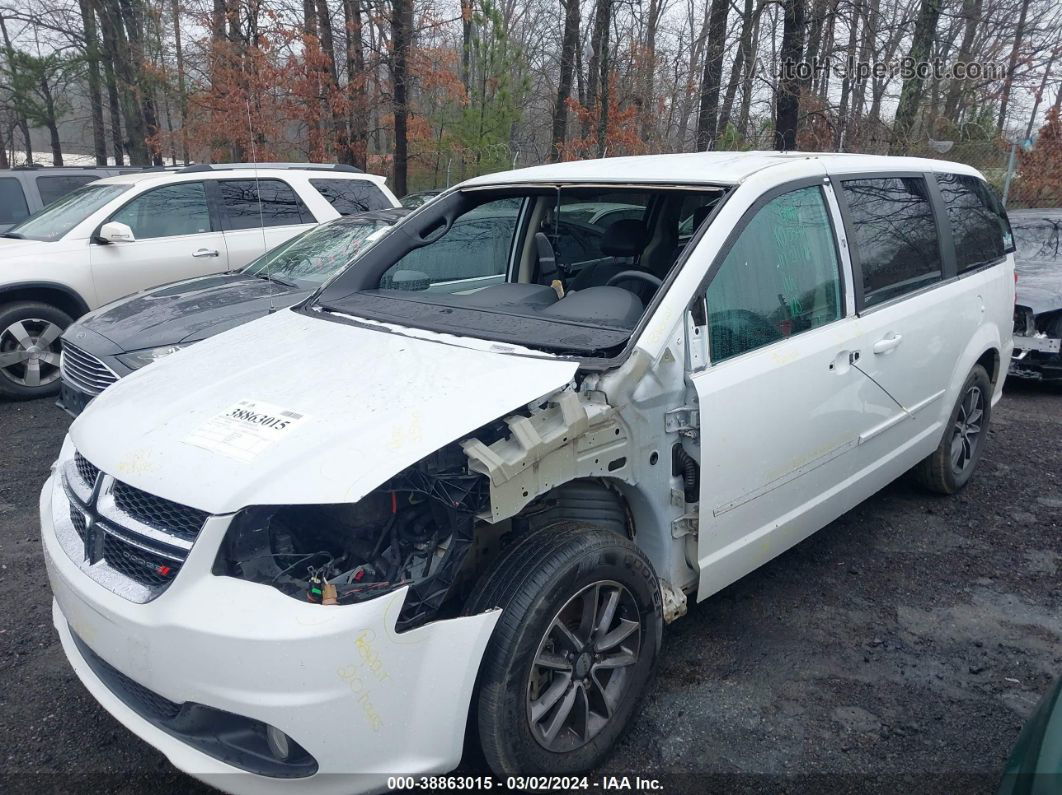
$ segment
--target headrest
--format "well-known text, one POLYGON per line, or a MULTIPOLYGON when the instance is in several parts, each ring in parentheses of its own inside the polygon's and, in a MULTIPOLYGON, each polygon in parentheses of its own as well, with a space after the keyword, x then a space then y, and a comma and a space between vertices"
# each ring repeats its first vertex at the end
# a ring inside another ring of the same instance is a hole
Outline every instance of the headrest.
POLYGON ((636 219, 622 219, 614 222, 605 229, 601 243, 601 252, 608 256, 621 257, 636 257, 641 254, 647 242, 648 234, 646 226, 643 221, 636 219))
POLYGON ((714 206, 714 204, 704 205, 695 208, 692 214, 692 232, 695 232, 703 223, 711 212, 714 206))

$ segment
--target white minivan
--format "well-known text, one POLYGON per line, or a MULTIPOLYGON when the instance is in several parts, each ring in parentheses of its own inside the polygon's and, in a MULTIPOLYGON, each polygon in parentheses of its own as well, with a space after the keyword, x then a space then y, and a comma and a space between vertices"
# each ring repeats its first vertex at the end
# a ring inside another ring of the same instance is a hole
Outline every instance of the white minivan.
MULTIPOLYGON (((60 335, 71 323, 86 312, 134 292, 181 279, 239 269, 267 250, 318 223, 352 213, 398 206, 382 176, 368 175, 349 165, 269 163, 265 164, 197 165, 175 168, 157 168, 101 179, 75 189, 0 235, 0 397, 32 399, 59 391, 60 335)), ((100 375, 109 375, 101 364, 100 375)))
POLYGON ((493 773, 517 787, 536 774, 581 775, 598 764, 633 718, 661 649, 663 624, 802 540, 910 469, 929 489, 950 494, 965 486, 981 457, 1012 349, 1013 247, 1006 214, 978 172, 958 164, 919 159, 789 153, 700 153, 563 163, 480 177, 461 184, 408 216, 358 262, 302 303, 199 343, 118 381, 74 422, 40 498, 42 534, 58 635, 78 678, 109 712, 185 771, 230 792, 371 792, 456 767, 467 739, 480 747, 493 773), (602 227, 564 210, 571 204, 642 208, 602 227))

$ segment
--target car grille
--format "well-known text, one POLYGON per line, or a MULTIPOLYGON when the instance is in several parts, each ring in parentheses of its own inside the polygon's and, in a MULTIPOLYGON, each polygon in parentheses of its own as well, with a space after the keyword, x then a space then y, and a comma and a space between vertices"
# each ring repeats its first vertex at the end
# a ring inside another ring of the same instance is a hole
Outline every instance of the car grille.
POLYGON ((143 523, 188 540, 194 540, 208 516, 206 512, 155 496, 116 481, 112 490, 113 497, 118 508, 143 523))
POLYGON ((90 489, 94 487, 96 479, 99 473, 99 469, 90 463, 79 453, 75 453, 75 466, 84 484, 90 489))
POLYGON ((118 376, 99 359, 64 340, 62 344, 62 352, 60 362, 61 377, 71 385, 81 391, 94 396, 100 394, 105 388, 118 381, 118 376))
POLYGON ((156 597, 171 583, 180 571, 192 546, 209 515, 205 512, 145 492, 104 474, 98 490, 93 489, 100 471, 79 454, 75 454, 74 460, 66 465, 63 471, 73 532, 64 547, 86 573, 102 585, 132 601, 145 602, 156 597))
POLYGON ((75 644, 87 664, 112 693, 131 709, 146 718, 157 720, 166 720, 174 718, 180 711, 183 705, 171 701, 138 683, 113 667, 94 652, 75 634, 70 632, 75 644))

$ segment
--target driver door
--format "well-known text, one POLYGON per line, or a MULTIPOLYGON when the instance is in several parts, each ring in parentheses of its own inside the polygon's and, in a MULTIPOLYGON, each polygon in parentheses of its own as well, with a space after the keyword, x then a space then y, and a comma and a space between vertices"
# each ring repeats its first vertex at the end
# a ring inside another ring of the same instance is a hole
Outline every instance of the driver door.
POLYGON ((835 230, 838 226, 833 198, 821 182, 768 195, 746 214, 713 265, 706 293, 709 363, 690 374, 700 406, 700 492, 698 554, 701 576, 698 597, 703 599, 790 547, 853 505, 860 477, 854 452, 863 434, 895 409, 880 390, 854 367, 860 357, 858 319, 851 314, 835 230))

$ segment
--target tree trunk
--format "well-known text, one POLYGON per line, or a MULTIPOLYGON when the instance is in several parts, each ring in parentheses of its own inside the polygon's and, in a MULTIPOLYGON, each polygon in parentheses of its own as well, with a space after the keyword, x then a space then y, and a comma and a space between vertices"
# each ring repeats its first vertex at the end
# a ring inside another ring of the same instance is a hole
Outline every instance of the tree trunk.
POLYGON ((643 70, 643 82, 640 99, 640 129, 642 138, 646 143, 650 142, 655 124, 654 103, 656 54, 656 38, 664 0, 648 0, 649 4, 646 23, 643 70))
POLYGON ((121 124, 121 108, 114 66, 110 51, 107 45, 107 37, 106 28, 101 24, 103 34, 104 48, 102 54, 102 59, 104 70, 104 81, 106 85, 112 146, 114 153, 115 165, 124 165, 125 161, 124 152, 124 142, 121 124))
POLYGON ((996 127, 997 133, 1002 134, 1004 129, 1013 81, 1019 58, 1021 46, 1025 31, 1025 23, 1030 3, 1030 0, 1022 0, 1021 8, 1009 61, 1008 68, 1003 84, 1000 102, 1000 108, 996 127))
POLYGON ((333 143, 335 147, 338 161, 344 164, 353 164, 353 160, 345 117, 337 107, 341 99, 336 62, 333 29, 327 0, 317 0, 318 15, 321 34, 321 46, 325 56, 325 81, 327 85, 326 99, 332 122, 333 143))
MULTIPOLYGON (((737 127, 739 132, 743 137, 747 137, 756 64, 760 27, 761 14, 758 8, 754 20, 750 46, 748 53, 744 59, 744 73, 742 83, 742 96, 737 127)), ((764 8, 761 4, 760 9, 764 8)))
POLYGON ((471 95, 472 66, 471 62, 474 21, 474 0, 460 0, 460 6, 462 26, 461 78, 466 98, 471 95))
POLYGON ((6 169, 10 168, 10 164, 7 149, 7 144, 3 129, 4 128, 0 127, 0 169, 6 169))
POLYGON ((107 166, 107 158, 101 89, 99 45, 95 16, 89 0, 79 0, 79 6, 85 37, 85 48, 88 82, 88 90, 93 136, 93 147, 96 165, 107 166))
MULTIPOLYGON (((905 150, 914 127, 922 97, 923 79, 916 68, 912 75, 903 81, 890 144, 890 154, 901 154, 905 150)), ((942 0, 922 0, 919 16, 915 28, 909 57, 916 65, 928 61, 934 39, 942 5, 942 0)))
POLYGON ((853 69, 855 58, 855 49, 858 38, 858 30, 861 13, 861 0, 854 0, 849 21, 849 33, 848 46, 846 54, 847 62, 847 68, 842 79, 842 86, 837 115, 837 124, 834 131, 834 148, 840 152, 847 124, 853 80, 853 69))
MULTIPOLYGON (((16 109, 16 123, 23 135, 25 145, 26 157, 26 163, 29 164, 33 162, 33 153, 32 144, 28 122, 24 114, 16 109)), ((14 49, 11 42, 2 13, 0 13, 0 32, 2 35, 5 47, 5 53, 9 62, 9 68, 14 78, 16 72, 15 65, 12 56, 14 49)))
POLYGON ((64 165, 60 137, 58 131, 55 104, 51 89, 46 75, 42 73, 39 83, 40 94, 44 101, 45 116, 44 121, 49 134, 53 166, 60 167, 64 165))
POLYGON ((576 52, 579 42, 580 10, 580 0, 561 0, 565 13, 557 94, 552 121, 550 161, 555 162, 561 159, 562 148, 566 140, 568 117, 568 101, 571 95, 576 52))
POLYGON ((712 0, 709 13, 709 25, 705 60, 700 92, 700 102, 696 138, 698 150, 703 151, 714 147, 717 130, 719 98, 725 49, 726 27, 729 5, 728 0, 712 0))
POLYGON ((411 43, 413 15, 412 10, 412 0, 392 0, 391 17, 391 69, 393 86, 392 97, 395 136, 393 161, 394 181, 394 191, 399 196, 407 194, 408 148, 408 59, 411 43))
POLYGON ((721 134, 725 134, 730 119, 731 113, 742 71, 747 60, 751 46, 751 38, 755 13, 754 0, 745 0, 742 18, 742 25, 739 37, 739 45, 728 83, 718 123, 718 127, 721 134))
MULTIPOLYGON (((962 15, 965 20, 963 36, 956 59, 957 63, 969 63, 973 50, 975 38, 980 22, 983 0, 964 0, 963 4, 962 15)), ((949 84, 945 102, 944 115, 954 123, 958 123, 958 113, 959 103, 964 90, 964 80, 952 79, 949 84)))
POLYGON ((607 138, 610 100, 610 45, 611 19, 611 0, 605 0, 606 16, 602 29, 600 43, 600 62, 599 91, 600 95, 598 117, 597 146, 597 157, 604 157, 607 150, 607 138))
POLYGON ((774 135, 776 146, 785 151, 796 151, 800 98, 803 81, 798 78, 795 67, 801 60, 803 54, 805 14, 805 0, 785 0, 783 31, 780 58, 783 69, 787 70, 780 81, 776 111, 774 135))
POLYGON ((189 164, 190 160, 187 125, 187 94, 180 23, 180 13, 179 0, 172 0, 171 7, 174 35, 176 64, 178 88, 178 107, 181 129, 181 152, 184 164, 189 164))
POLYGON ((143 67, 145 60, 144 39, 142 10, 135 0, 117 0, 120 7, 120 20, 124 20, 128 49, 127 62, 129 66, 130 85, 135 98, 139 99, 144 141, 150 161, 153 165, 163 165, 159 136, 160 130, 153 92, 149 89, 143 67))
POLYGON ((139 87, 131 60, 130 46, 124 29, 119 0, 99 0, 98 10, 104 43, 113 66, 117 91, 126 131, 124 146, 132 165, 149 165, 149 160, 143 111, 138 100, 139 87))
POLYGON ((347 33, 347 86, 350 101, 349 125, 351 133, 350 146, 352 163, 363 170, 367 168, 367 146, 368 134, 366 78, 365 73, 361 0, 344 0, 344 10, 347 33))
POLYGON ((607 41, 607 30, 610 22, 611 0, 596 0, 595 7, 594 24, 591 39, 591 56, 588 65, 586 87, 586 99, 584 105, 589 114, 584 119, 582 127, 582 135, 584 139, 589 137, 591 128, 590 113, 593 113, 598 102, 598 94, 601 71, 602 51, 602 40, 607 41))

